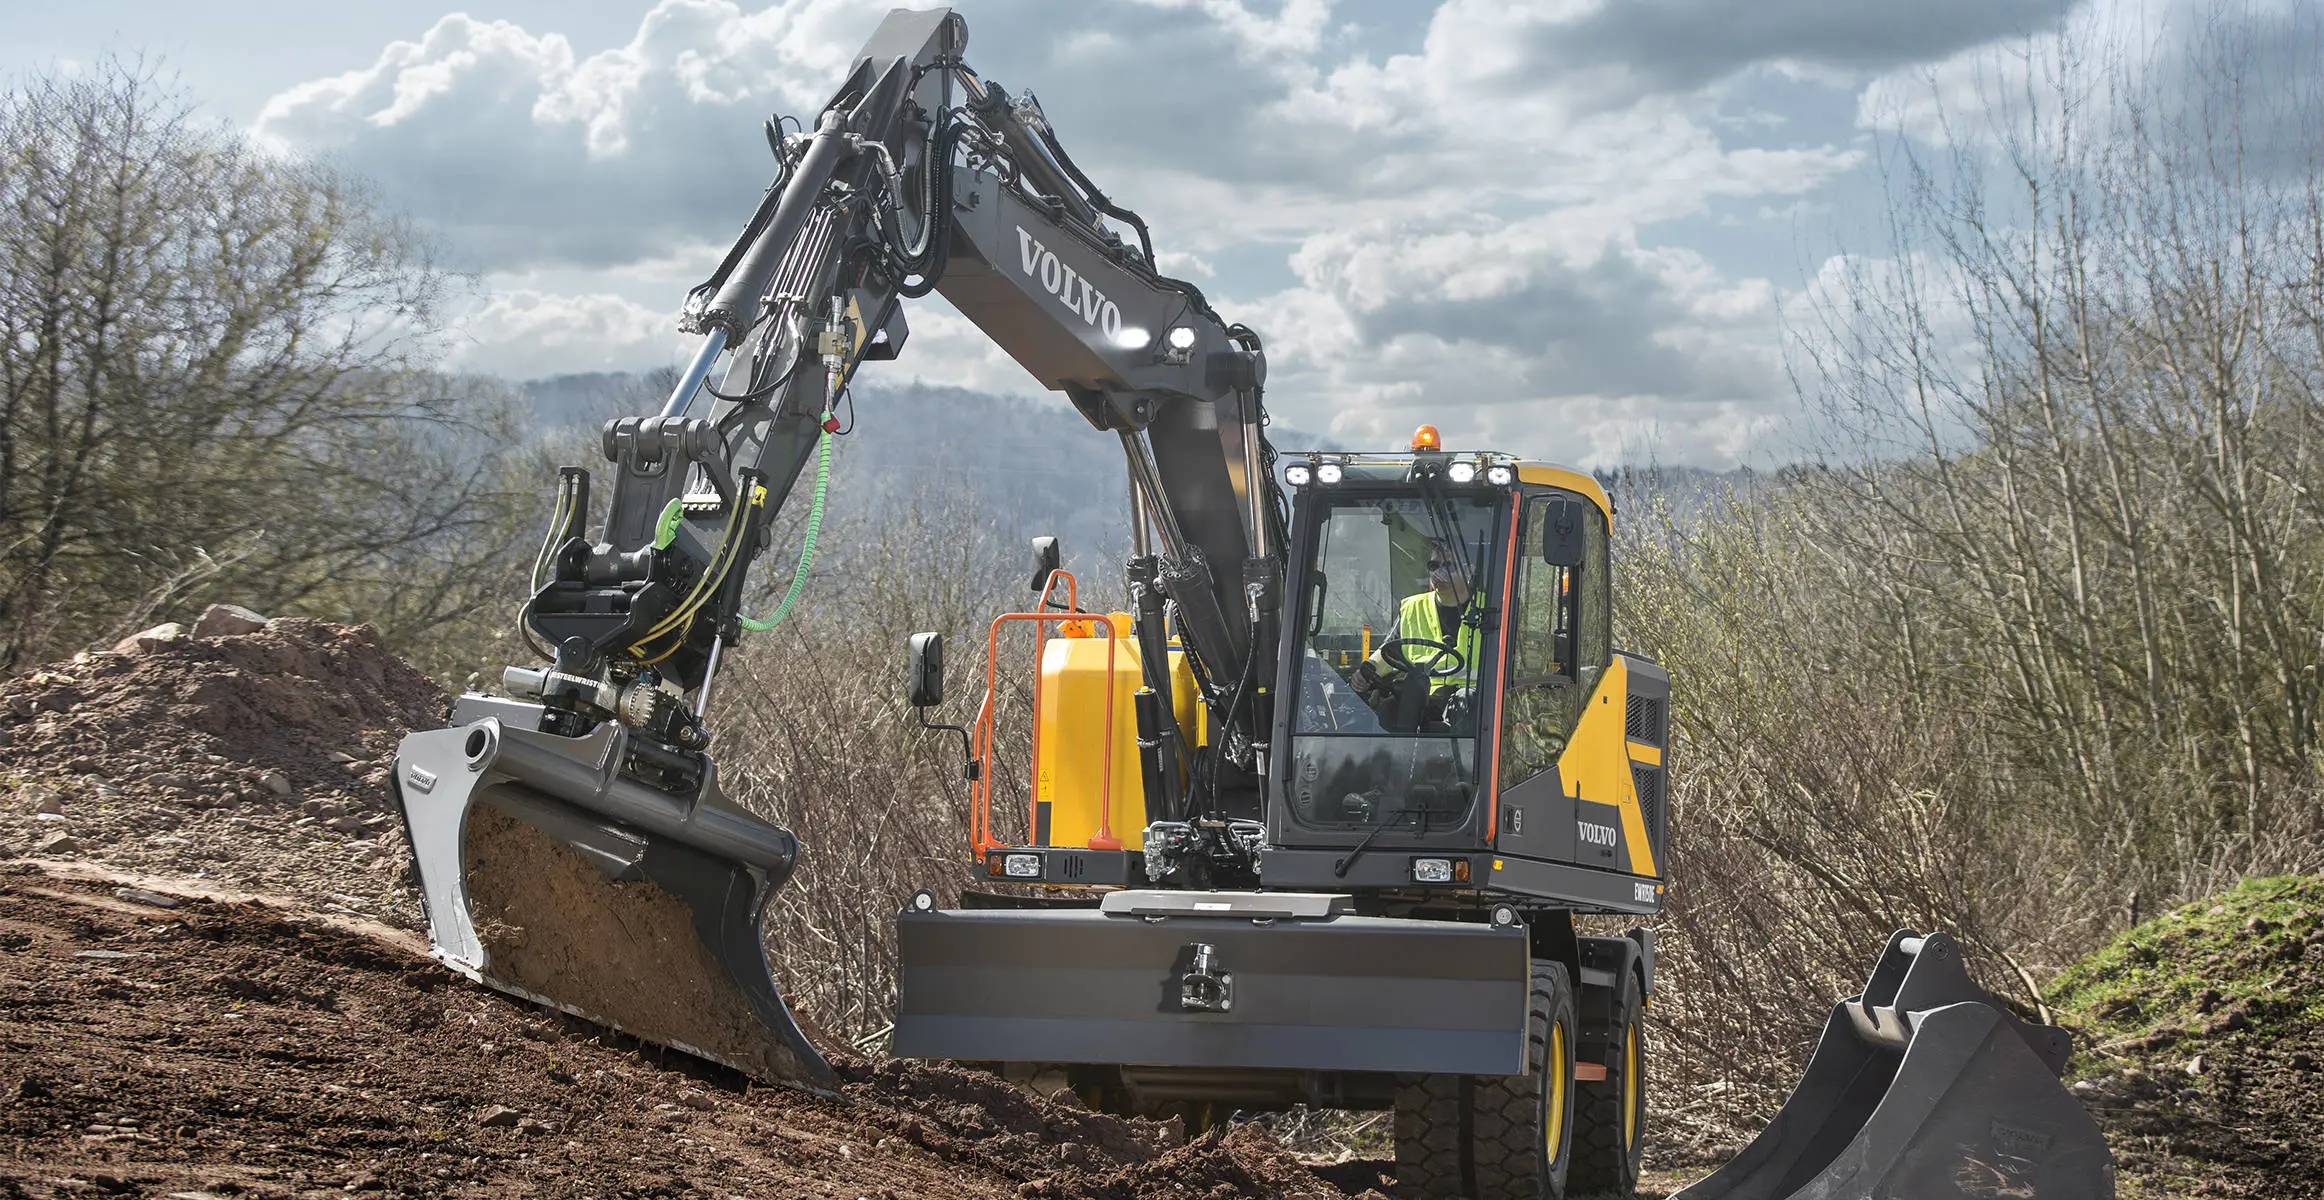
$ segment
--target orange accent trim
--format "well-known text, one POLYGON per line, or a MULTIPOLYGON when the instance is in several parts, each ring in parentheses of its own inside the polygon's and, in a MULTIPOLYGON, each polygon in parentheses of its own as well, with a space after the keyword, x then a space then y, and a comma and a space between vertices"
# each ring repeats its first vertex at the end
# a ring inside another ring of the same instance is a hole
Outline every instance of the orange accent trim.
POLYGON ((1577 1062, 1574 1066, 1573 1077, 1576 1082, 1604 1082, 1608 1075, 1608 1069, 1605 1064, 1577 1062))
POLYGON ((1509 501, 1509 535, 1504 560, 1504 586, 1499 619, 1494 705, 1495 725, 1491 732, 1492 746, 1486 839, 1489 846, 1497 839, 1499 773, 1505 716, 1503 709, 1506 699, 1507 662, 1512 631, 1511 604, 1516 563, 1517 528, 1522 516, 1521 495, 1512 492, 1509 501))
MULTIPOLYGON (((1087 613, 1043 611, 1000 614, 993 621, 988 632, 987 687, 977 718, 974 743, 975 759, 980 765, 979 778, 972 787, 971 842, 979 858, 1004 846, 992 836, 991 806, 994 772, 989 769, 993 752, 998 670, 998 638, 1004 624, 1030 621, 1035 627, 1034 729, 1031 744, 1034 783, 1028 794, 1028 830, 1037 829, 1039 740, 1040 654, 1050 624, 1090 620, 1087 613)), ((1110 828, 1110 793, 1115 721, 1114 686, 1121 635, 1111 620, 1100 620, 1108 642, 1107 695, 1098 832, 1088 842, 1089 849, 1118 850, 1122 844, 1110 828)), ((1077 607, 1076 584, 1069 572, 1058 571, 1065 577, 1069 608, 1077 607)), ((1041 594, 1045 607, 1057 580, 1054 575, 1041 594)))

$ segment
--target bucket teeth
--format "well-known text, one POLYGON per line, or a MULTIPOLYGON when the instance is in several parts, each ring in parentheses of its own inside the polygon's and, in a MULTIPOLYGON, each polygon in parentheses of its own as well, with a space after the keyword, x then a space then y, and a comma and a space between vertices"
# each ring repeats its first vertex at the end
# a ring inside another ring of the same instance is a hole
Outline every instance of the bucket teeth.
POLYGON ((836 1086, 831 1069, 796 1024, 771 976, 761 922, 768 897, 787 878, 798 847, 789 834, 725 804, 708 776, 691 799, 653 791, 617 776, 623 732, 610 727, 581 740, 542 734, 505 719, 531 706, 469 698, 452 727, 409 735, 398 750, 396 783, 419 875, 434 957, 486 985, 731 1067, 763 1080, 825 1092, 836 1086))

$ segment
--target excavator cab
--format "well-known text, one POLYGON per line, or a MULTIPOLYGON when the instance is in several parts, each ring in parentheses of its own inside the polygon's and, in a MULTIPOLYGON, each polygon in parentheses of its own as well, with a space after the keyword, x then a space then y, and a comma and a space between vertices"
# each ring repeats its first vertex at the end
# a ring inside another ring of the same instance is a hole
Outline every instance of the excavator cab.
POLYGON ((1478 904, 1555 902, 1643 916, 1660 908, 1668 677, 1651 661, 1613 649, 1611 634, 1610 507, 1596 481, 1572 470, 1498 454, 1419 450, 1403 455, 1313 455, 1286 471, 1294 486, 1291 575, 1274 713, 1272 794, 1261 880, 1271 886, 1341 886, 1426 898, 1440 884, 1478 904))

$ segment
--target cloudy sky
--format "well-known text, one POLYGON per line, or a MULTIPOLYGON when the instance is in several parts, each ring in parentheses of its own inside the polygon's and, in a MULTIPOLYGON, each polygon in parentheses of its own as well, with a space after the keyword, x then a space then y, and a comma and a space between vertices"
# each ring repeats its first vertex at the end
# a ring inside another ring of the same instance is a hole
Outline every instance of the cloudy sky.
MULTIPOLYGON (((1916 100, 1980 79, 2035 40, 2088 26, 2151 36, 2191 0, 966 0, 970 61, 986 78, 1037 93, 1069 149, 1113 196, 1145 214, 1168 267, 1203 284, 1222 313, 1268 335, 1277 417, 1352 445, 1400 443, 1424 419, 1453 440, 1592 464, 1643 457, 1712 466, 1781 459, 1795 402, 1784 368, 1782 313, 1845 240, 1876 223, 1882 194, 1869 160, 1884 128, 1913 128, 1916 100)), ((672 314, 751 209, 772 168, 758 126, 768 112, 813 113, 892 0, 443 0, 436 1, 132 0, 73 5, 4 0, 0 73, 65 68, 109 52, 162 60, 195 99, 265 140, 350 167, 435 233, 481 290, 456 332, 459 365, 516 377, 667 365, 682 353, 672 314)), ((914 311, 911 352, 886 375, 1031 394, 1031 382, 934 297, 914 311)), ((2249 13, 2317 2, 2249 0, 2249 13)))

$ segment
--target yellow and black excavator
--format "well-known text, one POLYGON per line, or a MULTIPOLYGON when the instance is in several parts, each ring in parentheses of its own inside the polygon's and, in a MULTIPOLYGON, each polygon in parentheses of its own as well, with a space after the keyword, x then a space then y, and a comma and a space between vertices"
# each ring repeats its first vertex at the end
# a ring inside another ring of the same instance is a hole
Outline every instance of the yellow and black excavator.
MULTIPOLYGON (((1609 497, 1589 475, 1499 452, 1448 448, 1424 426, 1407 450, 1279 455, 1266 436, 1265 355, 1257 332, 1221 319, 1198 289, 1160 272, 1146 225, 1075 165, 1030 94, 1013 95, 965 63, 965 22, 948 10, 896 11, 883 22, 810 127, 767 127, 778 170, 763 202, 682 318, 703 343, 659 414, 609 422, 602 436, 611 492, 604 522, 591 530, 591 474, 567 467, 521 621, 543 664, 509 668, 499 694, 459 697, 445 727, 408 737, 395 776, 437 957, 477 980, 765 1078, 827 1090, 833 1079, 769 976, 760 919, 801 850, 789 833, 748 814, 719 786, 708 715, 721 654, 761 624, 741 615, 749 563, 765 548, 775 513, 815 461, 818 514, 836 404, 863 363, 905 348, 904 301, 937 290, 1044 385, 1059 391, 1125 462, 1133 547, 1122 612, 1084 612, 1078 586, 1045 539, 1036 549, 1037 604, 985 630, 985 700, 971 728, 927 721, 944 697, 943 637, 923 633, 909 647, 909 697, 927 724, 961 733, 973 782, 973 874, 982 884, 918 892, 903 906, 893 1050, 1071 1087, 1091 1106, 1209 1125, 1234 1112, 1306 1105, 1394 1110, 1399 1195, 1505 1198, 1626 1190, 1637 1180, 1648 1121, 1645 1013, 1655 993, 1655 939, 1643 925, 1617 937, 1583 932, 1584 915, 1644 920, 1659 912, 1670 878, 1670 772, 1674 770, 1668 674, 1614 645, 1609 497), (999 796, 1001 638, 1029 636, 1036 646, 1029 795, 999 796)), ((2112 1195, 2111 1159, 2092 1121, 2055 1081, 2068 1050, 2056 1029, 2027 1026, 1972 982, 1943 934, 1898 933, 1861 994, 1836 1008, 1795 1096, 1751 1146, 1689 1198, 2112 1195)))

